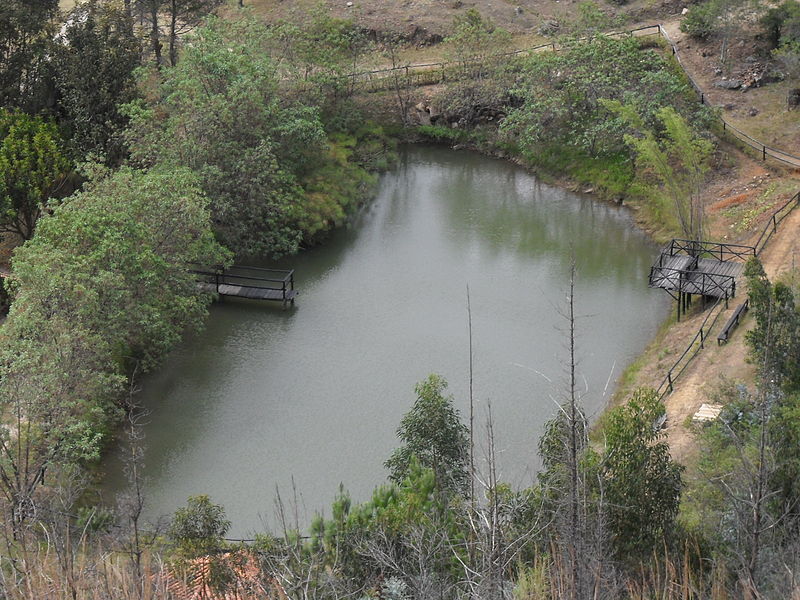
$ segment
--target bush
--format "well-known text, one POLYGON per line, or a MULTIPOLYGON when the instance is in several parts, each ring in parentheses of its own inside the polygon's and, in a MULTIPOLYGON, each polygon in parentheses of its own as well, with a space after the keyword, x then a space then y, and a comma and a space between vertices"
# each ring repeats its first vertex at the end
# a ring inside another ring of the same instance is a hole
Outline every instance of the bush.
POLYGON ((716 31, 716 23, 719 16, 719 10, 716 2, 712 1, 704 4, 693 6, 680 24, 680 30, 696 39, 705 40, 711 37, 716 31))
POLYGON ((800 41, 800 4, 793 0, 788 0, 776 7, 770 9, 760 18, 760 23, 763 29, 763 34, 769 45, 773 49, 788 43, 800 41))

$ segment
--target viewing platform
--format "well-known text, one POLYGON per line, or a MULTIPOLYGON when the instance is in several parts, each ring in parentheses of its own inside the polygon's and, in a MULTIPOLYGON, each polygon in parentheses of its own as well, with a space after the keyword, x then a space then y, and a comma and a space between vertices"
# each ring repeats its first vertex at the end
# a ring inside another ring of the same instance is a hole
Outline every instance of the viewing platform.
POLYGON ((755 247, 742 245, 692 240, 674 239, 664 247, 650 270, 649 281, 650 287, 665 289, 678 303, 678 318, 680 318, 682 304, 684 312, 690 301, 692 295, 699 295, 705 298, 725 299, 726 305, 729 298, 735 297, 737 277, 742 273, 745 261, 756 254, 755 247))
POLYGON ((198 276, 198 284, 202 290, 218 294, 221 297, 234 297, 257 300, 262 300, 282 302, 284 308, 288 304, 293 305, 298 292, 294 287, 294 270, 280 270, 246 266, 233 266, 227 269, 201 270, 190 271, 198 276))

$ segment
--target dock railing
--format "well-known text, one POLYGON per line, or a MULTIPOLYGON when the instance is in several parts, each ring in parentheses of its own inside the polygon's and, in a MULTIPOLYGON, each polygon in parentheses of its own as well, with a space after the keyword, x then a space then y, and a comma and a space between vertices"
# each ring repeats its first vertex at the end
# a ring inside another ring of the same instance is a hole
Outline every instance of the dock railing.
MULTIPOLYGON (((208 269, 197 268, 190 271, 199 277, 201 282, 213 285, 215 293, 220 294, 221 286, 235 286, 239 288, 254 290, 269 290, 279 293, 279 297, 263 298, 290 302, 294 300, 294 270, 283 270, 246 266, 233 266, 227 269, 219 266, 208 269)), ((225 289, 221 290, 224 295, 225 289)))
POLYGON ((746 245, 705 241, 678 239, 672 239, 668 247, 669 249, 669 256, 674 256, 681 253, 700 258, 710 257, 721 261, 735 259, 746 260, 756 255, 755 247, 746 245))

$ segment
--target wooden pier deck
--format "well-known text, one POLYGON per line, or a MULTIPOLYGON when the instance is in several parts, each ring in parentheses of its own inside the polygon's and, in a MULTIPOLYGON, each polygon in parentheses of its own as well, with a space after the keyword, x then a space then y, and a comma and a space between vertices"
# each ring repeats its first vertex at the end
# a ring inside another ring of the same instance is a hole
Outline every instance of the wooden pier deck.
POLYGON ((227 269, 199 270, 192 271, 198 278, 198 286, 205 291, 217 294, 221 297, 235 297, 248 299, 283 302, 284 307, 288 304, 293 305, 298 294, 294 287, 294 270, 280 270, 246 266, 234 266, 227 269))
POLYGON ((755 255, 755 247, 732 244, 674 239, 663 249, 650 270, 649 286, 666 290, 678 302, 680 318, 681 304, 685 307, 689 304, 692 295, 722 299, 726 301, 736 295, 736 279, 742 274, 745 259, 755 255))

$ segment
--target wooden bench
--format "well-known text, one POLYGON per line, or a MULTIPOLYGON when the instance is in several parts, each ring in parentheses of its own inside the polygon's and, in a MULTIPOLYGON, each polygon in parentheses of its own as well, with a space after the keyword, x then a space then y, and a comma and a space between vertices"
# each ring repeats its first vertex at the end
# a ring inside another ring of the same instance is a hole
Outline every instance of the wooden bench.
POLYGON ((749 300, 746 300, 736 308, 731 316, 722 329, 717 338, 718 344, 720 345, 727 342, 730 334, 739 324, 741 318, 747 311, 749 307, 749 300))

